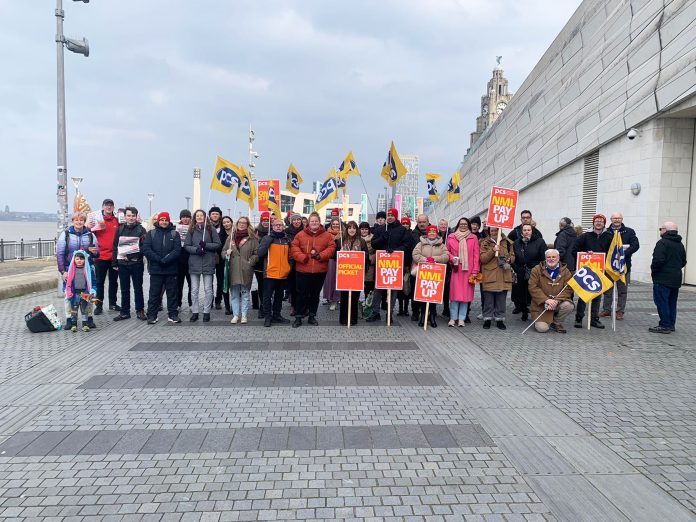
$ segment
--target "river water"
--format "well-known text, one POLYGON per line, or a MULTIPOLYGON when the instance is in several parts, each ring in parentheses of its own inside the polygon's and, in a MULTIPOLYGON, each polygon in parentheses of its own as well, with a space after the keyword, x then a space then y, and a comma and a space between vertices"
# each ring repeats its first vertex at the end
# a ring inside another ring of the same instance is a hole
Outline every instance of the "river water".
POLYGON ((0 239, 7 241, 18 241, 23 238, 26 241, 31 240, 56 238, 57 234, 57 229, 56 222, 35 222, 13 221, 0 221, 0 239))

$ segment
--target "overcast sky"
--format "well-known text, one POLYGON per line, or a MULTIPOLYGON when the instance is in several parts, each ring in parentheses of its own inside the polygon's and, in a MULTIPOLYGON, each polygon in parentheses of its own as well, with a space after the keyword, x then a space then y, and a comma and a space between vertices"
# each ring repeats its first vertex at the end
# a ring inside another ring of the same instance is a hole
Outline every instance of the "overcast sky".
MULTIPOLYGON (((352 149, 371 198, 385 186, 378 173, 392 139, 399 153, 419 155, 421 172, 438 172, 449 178, 467 149, 486 84, 499 54, 512 91, 516 91, 579 4, 580 0, 355 0, 349 1, 94 0, 88 4, 64 0, 66 36, 90 41, 90 58, 65 51, 68 174, 85 178, 81 188, 95 209, 105 196, 147 209, 147 192, 157 193, 153 208, 178 212, 191 192, 193 167, 201 167, 204 205, 216 154, 236 163, 247 163, 248 125, 256 129, 257 177, 284 179, 289 162, 293 162, 305 180, 303 189, 310 190, 312 180, 321 180, 352 149)), ((16 210, 55 211, 56 119, 56 63, 54 0, 0 0, 0 176, 3 182, 0 204, 16 210)), ((234 206, 233 197, 214 193, 211 199, 225 209, 234 206)), ((356 177, 349 184, 352 202, 365 190, 356 177)))

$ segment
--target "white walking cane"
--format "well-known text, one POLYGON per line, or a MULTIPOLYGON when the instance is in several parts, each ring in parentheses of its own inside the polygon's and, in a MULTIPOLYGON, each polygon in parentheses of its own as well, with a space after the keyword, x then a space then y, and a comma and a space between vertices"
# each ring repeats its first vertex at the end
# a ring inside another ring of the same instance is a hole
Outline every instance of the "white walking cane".
MULTIPOLYGON (((527 331, 541 318, 544 313, 545 312, 541 312, 537 317, 522 333, 523 335, 527 331)), ((561 291, 560 291, 554 296, 550 298, 552 299, 557 299, 557 298, 568 286, 568 284, 566 284, 561 291)), ((548 305, 544 302, 544 311, 548 310, 548 305)))

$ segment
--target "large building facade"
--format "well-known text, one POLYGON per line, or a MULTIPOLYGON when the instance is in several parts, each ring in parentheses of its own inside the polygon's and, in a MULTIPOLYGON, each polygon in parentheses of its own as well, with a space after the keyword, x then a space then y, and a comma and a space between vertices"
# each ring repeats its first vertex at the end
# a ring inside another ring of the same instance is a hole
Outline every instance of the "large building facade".
POLYGON ((696 2, 627 2, 620 0, 584 0, 494 124, 485 130, 459 166, 464 192, 460 201, 448 205, 443 200, 431 210, 431 214, 451 219, 485 214, 492 184, 520 190, 519 209, 532 209, 537 225, 548 242, 553 242, 560 218, 567 215, 577 224, 589 225, 595 213, 623 212, 625 225, 636 229, 642 248, 633 259, 633 279, 649 282, 652 248, 659 237, 658 224, 668 220, 677 222, 691 262, 686 268, 685 283, 696 284, 696 202, 696 180, 695 135, 696 111, 696 2))
POLYGON ((401 207, 399 210, 401 216, 409 216, 413 219, 413 210, 410 204, 410 198, 416 198, 418 194, 419 166, 419 158, 415 155, 401 155, 400 158, 407 171, 399 180, 395 186, 395 194, 400 194, 402 199, 401 207))

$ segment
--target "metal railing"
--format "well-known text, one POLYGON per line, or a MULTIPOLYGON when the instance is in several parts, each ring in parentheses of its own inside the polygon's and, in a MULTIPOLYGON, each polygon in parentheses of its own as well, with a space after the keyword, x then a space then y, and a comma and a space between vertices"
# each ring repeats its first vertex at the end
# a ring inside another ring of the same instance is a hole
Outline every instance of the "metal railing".
POLYGON ((0 262, 14 260, 35 259, 55 256, 56 252, 56 239, 50 239, 44 240, 40 238, 36 240, 7 241, 0 238, 0 262))

